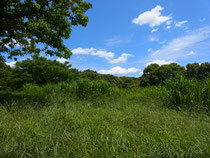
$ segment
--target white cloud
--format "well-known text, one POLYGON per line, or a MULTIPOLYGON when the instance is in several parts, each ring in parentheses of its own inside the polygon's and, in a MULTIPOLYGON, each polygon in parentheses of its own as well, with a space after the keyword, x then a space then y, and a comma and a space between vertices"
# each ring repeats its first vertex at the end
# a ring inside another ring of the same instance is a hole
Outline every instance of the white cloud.
POLYGON ((191 51, 187 54, 185 55, 187 56, 193 55, 197 54, 193 51, 191 51))
POLYGON ((87 49, 79 48, 75 48, 77 49, 73 49, 72 52, 74 54, 90 54, 96 50, 93 48, 85 48, 87 49))
POLYGON ((200 42, 210 38, 210 27, 205 27, 196 30, 188 34, 188 35, 173 39, 173 40, 158 50, 154 51, 148 58, 148 60, 157 60, 155 59, 170 61, 174 61, 184 56, 185 56, 186 52, 187 52, 194 46, 200 42))
POLYGON ((144 75, 143 74, 143 69, 140 73, 140 76, 144 75))
POLYGON ((152 29, 151 33, 153 33, 159 30, 157 27, 156 29, 152 29))
POLYGON ((162 41, 161 40, 160 44, 163 44, 167 42, 166 40, 162 41))
POLYGON ((16 61, 12 61, 14 62, 6 63, 6 64, 13 68, 15 67, 16 61))
POLYGON ((152 47, 151 49, 150 47, 147 51, 150 53, 154 52, 153 51, 152 47))
POLYGON ((171 26, 170 25, 165 28, 166 29, 171 29, 171 26))
POLYGON ((115 67, 109 70, 102 70, 98 71, 98 73, 105 74, 121 75, 127 75, 125 74, 135 73, 141 70, 138 69, 133 67, 131 68, 127 68, 129 69, 121 68, 120 66, 116 66, 118 67, 115 67))
POLYGON ((185 21, 175 22, 175 26, 178 27, 183 27, 184 24, 188 22, 189 21, 183 20, 185 21))
POLYGON ((130 57, 133 55, 125 53, 121 54, 121 56, 115 59, 114 60, 115 53, 111 52, 108 52, 104 50, 99 50, 92 48, 84 48, 86 49, 80 48, 76 48, 78 49, 74 49, 72 50, 73 54, 78 54, 76 55, 80 54, 87 55, 97 56, 103 58, 105 58, 109 63, 114 64, 118 63, 125 62, 127 61, 128 57, 130 57))
POLYGON ((142 25, 147 24, 151 27, 153 27, 161 25, 161 24, 166 22, 170 20, 172 18, 169 16, 163 16, 162 17, 161 12, 164 8, 159 5, 158 5, 150 11, 147 11, 139 15, 137 18, 133 19, 133 21, 132 22, 136 24, 141 26, 142 25))
POLYGON ((174 21, 170 20, 166 22, 166 25, 172 25, 170 24, 174 21))
POLYGON ((149 41, 152 42, 154 42, 160 40, 156 37, 151 37, 153 36, 149 37, 149 41))
POLYGON ((101 50, 99 50, 95 52, 91 52, 91 55, 97 56, 103 58, 107 59, 108 60, 111 58, 113 58, 115 54, 113 52, 109 52, 101 50))
POLYGON ((132 36, 133 35, 125 37, 119 36, 115 36, 105 41, 107 46, 112 47, 116 45, 125 44, 129 43, 130 41, 131 43, 132 36))
POLYGON ((121 56, 116 59, 109 60, 110 63, 114 64, 124 62, 126 62, 128 58, 129 57, 133 56, 131 54, 123 53, 121 56))
POLYGON ((68 62, 68 60, 63 58, 59 58, 55 61, 61 62, 59 63, 63 63, 68 62))
POLYGON ((174 63, 176 61, 171 61, 159 60, 155 60, 151 62, 149 62, 145 65, 147 66, 151 64, 153 64, 164 65, 174 63))

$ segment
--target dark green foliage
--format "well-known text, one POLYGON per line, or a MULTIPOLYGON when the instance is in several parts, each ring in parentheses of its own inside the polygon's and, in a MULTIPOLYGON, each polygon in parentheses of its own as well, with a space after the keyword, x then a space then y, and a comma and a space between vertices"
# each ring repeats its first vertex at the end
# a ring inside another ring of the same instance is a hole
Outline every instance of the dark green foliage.
POLYGON ((41 97, 55 96, 54 97, 62 96, 67 97, 72 99, 83 100, 93 99, 100 98, 108 96, 114 96, 118 95, 118 89, 115 87, 111 86, 111 84, 105 81, 101 80, 96 81, 92 81, 88 79, 80 79, 73 82, 65 83, 67 82, 61 82, 57 84, 49 84, 42 86, 40 86, 32 84, 28 84, 23 87, 23 94, 31 96, 36 97, 40 96, 41 97))
POLYGON ((199 68, 200 67, 198 63, 195 63, 191 64, 187 64, 186 69, 187 67, 186 74, 187 72, 187 77, 190 78, 198 78, 199 68))
POLYGON ((207 79, 205 78, 210 78, 210 63, 206 62, 207 63, 203 63, 199 65, 198 63, 189 64, 188 63, 186 67, 187 69, 186 74, 187 72, 187 77, 190 78, 194 78, 200 80, 207 79))
POLYGON ((8 89, 9 85, 10 87, 11 77, 11 68, 7 65, 6 64, 3 60, 0 60, 0 90, 4 90, 8 89))
POLYGON ((163 88, 163 95, 164 105, 173 108, 179 109, 196 110, 204 110, 208 112, 210 112, 210 79, 200 82, 194 79, 188 79, 181 76, 177 76, 177 77, 169 79, 163 88))
POLYGON ((76 98, 80 100, 89 99, 102 98, 100 97, 106 96, 110 96, 115 95, 114 93, 116 92, 114 87, 108 82, 101 80, 93 81, 86 79, 80 79, 73 83, 72 90, 72 95, 76 95, 76 98))
POLYGON ((179 74, 184 74, 185 72, 185 68, 175 63, 171 63, 171 64, 159 66, 156 64, 152 64, 148 66, 144 69, 142 77, 144 77, 141 82, 143 82, 140 84, 144 86, 149 85, 157 85, 162 84, 164 85, 166 80, 172 77, 174 77, 179 74))
POLYGON ((102 79, 102 75, 97 73, 96 71, 90 70, 88 69, 86 70, 81 73, 81 77, 84 78, 86 78, 92 80, 98 80, 102 79))
MULTIPOLYGON (((69 58, 71 54, 70 50, 63 44, 63 39, 68 39, 70 36, 72 30, 72 26, 77 26, 79 25, 86 26, 88 22, 88 17, 84 15, 87 10, 93 6, 90 3, 82 0, 30 0, 0 0, 0 19, 1 23, 0 28, 0 52, 7 53, 9 56, 9 58, 20 55, 31 54, 35 53, 39 54, 41 51, 45 51, 46 54, 55 55, 60 57, 69 58), (45 45, 41 48, 36 46, 36 45, 42 43, 45 45)), ((2 57, 1 53, 0 57, 2 57)))
POLYGON ((207 63, 202 63, 199 68, 198 75, 198 79, 203 79, 210 78, 210 63, 206 62, 207 63))
POLYGON ((63 81, 67 81, 71 79, 69 68, 71 65, 68 64, 68 62, 64 63, 64 64, 59 62, 55 60, 54 61, 50 60, 47 60, 47 59, 43 57, 33 56, 32 59, 27 59, 16 63, 16 66, 12 71, 14 78, 14 84, 13 88, 17 89, 18 88, 23 87, 21 86, 27 83, 33 83, 39 85, 44 85, 48 83, 57 83, 63 81))
POLYGON ((138 88, 140 86, 140 82, 138 78, 132 77, 120 77, 120 80, 123 82, 119 84, 121 85, 120 88, 130 89, 134 88, 138 88))

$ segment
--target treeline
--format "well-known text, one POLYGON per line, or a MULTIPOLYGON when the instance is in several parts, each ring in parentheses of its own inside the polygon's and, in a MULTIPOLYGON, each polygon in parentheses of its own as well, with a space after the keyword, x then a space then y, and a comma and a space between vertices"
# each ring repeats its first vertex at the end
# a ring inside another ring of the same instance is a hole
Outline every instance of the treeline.
POLYGON ((33 56, 32 59, 27 59, 20 62, 17 62, 15 67, 13 68, 7 65, 4 61, 0 61, 0 90, 18 90, 22 88, 26 84, 30 83, 35 84, 40 86, 52 83, 55 84, 61 82, 70 82, 81 79, 100 80, 104 80, 115 86, 119 88, 133 88, 150 86, 157 85, 164 85, 167 79, 180 75, 184 76, 190 79, 205 80, 206 78, 210 78, 210 63, 206 62, 201 64, 195 63, 186 65, 186 68, 174 63, 168 65, 164 65, 160 66, 157 64, 152 64, 146 67, 143 72, 142 76, 138 78, 134 77, 119 77, 112 75, 106 75, 100 74, 95 71, 90 70, 80 71, 71 67, 71 66, 68 62, 62 63, 55 60, 49 60, 43 57, 33 56))

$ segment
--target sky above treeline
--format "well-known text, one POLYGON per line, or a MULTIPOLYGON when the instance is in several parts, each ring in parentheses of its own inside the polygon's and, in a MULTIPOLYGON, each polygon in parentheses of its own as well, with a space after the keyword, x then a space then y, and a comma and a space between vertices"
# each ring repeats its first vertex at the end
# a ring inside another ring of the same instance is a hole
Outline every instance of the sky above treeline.
MULTIPOLYGON (((73 54, 69 60, 72 67, 81 70, 91 69, 103 74, 110 74, 122 76, 129 76, 136 77, 141 76, 143 68, 152 63, 156 63, 160 65, 167 64, 175 62, 183 66, 187 64, 196 62, 201 63, 206 62, 210 62, 210 0, 86 0, 93 4, 93 8, 87 11, 86 15, 90 18, 87 27, 72 27, 73 30, 70 39, 64 41, 73 54)), ((56 59, 61 62, 65 62, 65 59, 58 59, 54 57, 50 59, 56 59)), ((14 62, 10 60, 6 60, 8 64, 12 65, 14 62)), ((22 60, 27 57, 18 59, 22 60)))

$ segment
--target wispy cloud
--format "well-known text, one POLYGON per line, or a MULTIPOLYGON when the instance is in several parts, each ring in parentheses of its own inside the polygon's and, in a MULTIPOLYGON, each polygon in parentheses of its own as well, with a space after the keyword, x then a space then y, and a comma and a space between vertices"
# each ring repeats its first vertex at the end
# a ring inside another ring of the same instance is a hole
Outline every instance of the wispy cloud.
POLYGON ((187 54, 185 55, 188 56, 194 55, 197 54, 193 51, 191 51, 187 54))
POLYGON ((185 21, 175 22, 175 27, 184 27, 182 26, 188 22, 189 21, 183 20, 185 21))
POLYGON ((132 39, 132 36, 122 37, 124 36, 113 36, 113 37, 105 41, 107 46, 112 47, 118 45, 130 43, 132 39))
POLYGON ((114 56, 115 58, 115 53, 111 52, 108 52, 104 50, 98 50, 94 48, 84 48, 86 49, 80 48, 75 48, 77 49, 73 49, 72 52, 73 54, 80 55, 78 54, 86 55, 99 56, 97 57, 105 58, 109 63, 114 64, 121 63, 125 63, 127 61, 128 57, 130 57, 133 55, 126 53, 121 54, 118 58, 115 59, 114 56))
POLYGON ((156 37, 152 36, 151 37, 150 35, 149 40, 151 42, 155 42, 160 40, 156 37))
POLYGON ((156 29, 152 29, 151 33, 157 32, 159 29, 157 27, 156 29))
POLYGON ((154 51, 147 59, 151 61, 156 60, 175 61, 180 58, 184 56, 189 50, 190 49, 198 43, 210 38, 210 27, 204 27, 191 32, 184 36, 177 38, 173 39, 172 41, 168 43, 158 50, 154 51))
POLYGON ((133 67, 131 68, 126 69, 119 66, 113 68, 112 69, 106 70, 99 70, 98 73, 105 74, 121 75, 124 75, 139 72, 137 71, 141 71, 138 69, 133 67))
POLYGON ((161 24, 171 20, 172 19, 171 16, 165 16, 161 15, 161 12, 164 8, 159 5, 156 6, 156 7, 149 11, 147 11, 139 15, 137 18, 133 19, 133 21, 132 22, 136 24, 141 26, 142 25, 147 24, 151 27, 153 27, 161 25, 161 24))
POLYGON ((173 28, 169 25, 170 26, 166 26, 165 29, 169 29, 173 28))

